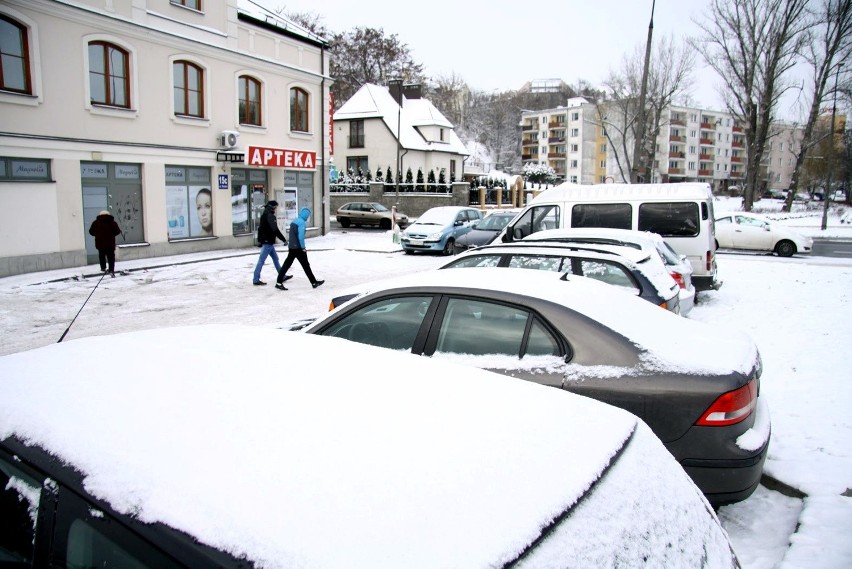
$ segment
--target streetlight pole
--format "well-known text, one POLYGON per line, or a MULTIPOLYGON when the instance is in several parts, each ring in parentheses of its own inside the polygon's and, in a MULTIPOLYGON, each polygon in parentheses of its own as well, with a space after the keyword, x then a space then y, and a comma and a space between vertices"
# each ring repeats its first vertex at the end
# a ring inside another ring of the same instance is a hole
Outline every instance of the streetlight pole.
POLYGON ((833 97, 830 138, 828 152, 828 168, 826 186, 824 194, 824 205, 821 226, 821 230, 826 230, 827 226, 829 207, 832 195, 831 186, 832 171, 834 166, 833 161, 834 154, 835 136, 836 102, 837 94, 838 78, 842 65, 838 62, 835 78, 833 97))
POLYGON ((645 129, 646 115, 645 111, 647 83, 650 61, 653 27, 653 17, 655 6, 655 0, 652 0, 652 7, 651 18, 648 30, 647 40, 640 95, 638 115, 638 122, 635 135, 633 158, 631 172, 631 183, 638 183, 639 175, 639 161, 642 150, 642 145, 645 134, 645 129))

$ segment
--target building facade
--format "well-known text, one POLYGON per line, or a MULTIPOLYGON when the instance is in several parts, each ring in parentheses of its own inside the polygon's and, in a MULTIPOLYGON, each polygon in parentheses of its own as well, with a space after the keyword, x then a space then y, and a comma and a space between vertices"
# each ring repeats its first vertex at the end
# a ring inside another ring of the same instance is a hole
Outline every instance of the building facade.
POLYGON ((315 235, 328 229, 327 180, 330 128, 328 60, 325 40, 244 0, 4 0, 0 5, 3 67, 0 106, 0 276, 94 263, 98 255, 87 229, 100 210, 109 210, 120 225, 118 260, 251 246, 260 211, 267 200, 278 200, 280 226, 302 206, 312 208, 311 230, 315 235))
POLYGON ((430 101, 422 98, 420 85, 404 85, 399 81, 392 81, 387 87, 368 83, 364 85, 333 114, 335 168, 340 172, 357 176, 359 171, 365 174, 370 171, 372 179, 379 170, 385 178, 389 168, 394 178, 400 171, 404 180, 409 168, 414 177, 420 169, 425 183, 431 170, 438 181, 442 172, 445 183, 463 180, 464 162, 469 153, 455 132, 454 127, 430 101))

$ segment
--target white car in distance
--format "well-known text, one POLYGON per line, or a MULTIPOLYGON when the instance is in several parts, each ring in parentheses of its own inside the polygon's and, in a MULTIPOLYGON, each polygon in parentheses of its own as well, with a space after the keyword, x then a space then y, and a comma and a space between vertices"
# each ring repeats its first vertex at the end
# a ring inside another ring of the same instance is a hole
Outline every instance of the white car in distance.
POLYGON ((716 218, 715 223, 717 248, 753 251, 762 251, 776 254, 781 257, 789 257, 795 254, 808 254, 812 252, 813 239, 802 235, 786 227, 779 223, 754 214, 742 212, 732 212, 716 218))

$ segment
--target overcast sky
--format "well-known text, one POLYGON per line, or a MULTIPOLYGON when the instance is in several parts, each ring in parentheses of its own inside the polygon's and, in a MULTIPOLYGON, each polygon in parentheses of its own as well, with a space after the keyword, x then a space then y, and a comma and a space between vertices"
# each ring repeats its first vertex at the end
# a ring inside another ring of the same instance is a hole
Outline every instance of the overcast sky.
MULTIPOLYGON (((493 0, 487 4, 454 0, 430 0, 426 2, 400 2, 389 5, 383 0, 253 0, 268 8, 320 14, 324 25, 332 31, 347 31, 359 26, 384 29, 386 35, 396 34, 402 43, 408 45, 415 61, 422 63, 428 76, 448 76, 454 73, 476 90, 515 90, 530 80, 557 78, 573 85, 581 78, 599 86, 611 69, 620 68, 623 57, 639 47, 644 50, 651 16, 652 0, 537 0, 533 8, 508 0, 493 0)), ((670 35, 681 38, 701 33, 693 20, 705 18, 707 3, 690 0, 656 0, 653 19, 655 40, 670 35)), ((694 103, 705 108, 723 109, 716 87, 720 81, 714 71, 705 67, 698 55, 695 76, 694 103)))

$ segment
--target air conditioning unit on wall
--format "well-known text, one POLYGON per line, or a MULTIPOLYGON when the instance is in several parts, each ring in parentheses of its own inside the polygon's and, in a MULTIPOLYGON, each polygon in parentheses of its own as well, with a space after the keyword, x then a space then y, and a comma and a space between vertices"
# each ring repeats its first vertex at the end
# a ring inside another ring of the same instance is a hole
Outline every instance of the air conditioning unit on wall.
POLYGON ((221 132, 219 139, 219 146, 223 149, 231 149, 236 147, 239 133, 235 131, 226 130, 221 132))

